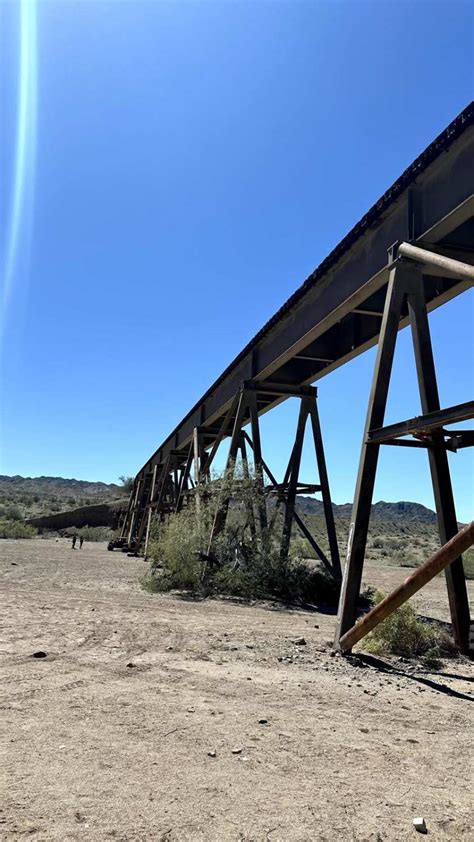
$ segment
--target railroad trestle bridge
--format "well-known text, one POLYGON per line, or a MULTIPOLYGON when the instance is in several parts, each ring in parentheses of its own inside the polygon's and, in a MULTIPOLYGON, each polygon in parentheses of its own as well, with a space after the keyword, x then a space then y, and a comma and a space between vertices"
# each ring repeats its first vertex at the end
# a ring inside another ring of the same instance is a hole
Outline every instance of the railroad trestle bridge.
MULTIPOLYGON (((134 552, 146 550, 152 518, 179 510, 196 487, 207 478, 219 445, 228 440, 228 467, 239 457, 245 472, 250 455, 267 493, 274 494, 282 512, 281 553, 287 554, 293 522, 297 524, 327 568, 342 581, 336 636, 337 646, 355 623, 379 452, 382 445, 426 448, 442 545, 457 535, 458 528, 447 454, 474 444, 474 431, 445 429, 474 417, 474 400, 442 409, 440 402, 427 314, 474 285, 474 106, 472 102, 419 156, 224 371, 137 473, 117 545, 134 552), (346 562, 341 571, 315 383, 373 345, 378 347, 356 484, 346 562), (385 410, 398 331, 408 325, 411 331, 423 415, 384 427, 385 410), (277 482, 263 448, 258 418, 289 397, 298 398, 300 407, 291 455, 283 481, 277 482), (317 492, 322 494, 329 552, 324 552, 295 508, 297 494, 317 492), (309 426, 315 450, 315 482, 302 483, 299 476, 303 440, 309 426)), ((462 651, 469 651, 470 615, 461 556, 446 565, 446 578, 454 635, 462 651)), ((223 500, 214 522, 209 545, 225 523, 228 501, 223 500)), ((267 508, 261 505, 256 515, 257 526, 266 526, 267 508)))

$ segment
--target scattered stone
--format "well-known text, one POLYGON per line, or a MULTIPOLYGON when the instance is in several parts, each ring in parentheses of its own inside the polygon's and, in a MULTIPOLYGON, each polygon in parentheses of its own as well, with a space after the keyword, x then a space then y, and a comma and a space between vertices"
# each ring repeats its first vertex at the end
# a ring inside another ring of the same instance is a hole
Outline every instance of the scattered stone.
POLYGON ((48 654, 47 652, 40 650, 33 653, 32 653, 31 657, 36 658, 46 658, 48 654))
POLYGON ((268 724, 268 720, 266 718, 262 718, 258 720, 259 724, 264 725, 268 724))
POLYGON ((314 628, 317 629, 319 629, 320 628, 318 624, 314 624, 314 628))
POLYGON ((18 563, 14 562, 11 562, 11 566, 18 566, 18 563))
POLYGON ((234 747, 232 750, 232 754, 233 754, 237 755, 242 753, 243 750, 242 747, 234 747))
POLYGON ((131 668, 135 667, 135 664, 133 662, 130 662, 125 665, 129 668, 131 668))
POLYGON ((413 819, 413 824, 415 828, 418 832, 423 834, 427 834, 427 829, 425 821, 423 817, 417 817, 413 819))
POLYGON ((360 730, 361 732, 366 734, 369 733, 369 729, 365 727, 364 727, 360 728, 360 730))
POLYGON ((171 645, 170 645, 166 647, 166 651, 171 651, 173 650, 173 646, 171 645))
POLYGON ((246 647, 248 649, 252 649, 250 650, 254 649, 254 645, 250 644, 247 644, 246 647))
POLYGON ((293 641, 293 642, 295 645, 302 646, 307 645, 304 637, 302 637, 300 638, 293 641))
POLYGON ((195 712, 195 708, 193 707, 189 707, 187 710, 188 713, 193 713, 195 712))
POLYGON ((211 757, 215 758, 216 756, 216 752, 215 750, 211 750, 207 753, 209 757, 211 757))

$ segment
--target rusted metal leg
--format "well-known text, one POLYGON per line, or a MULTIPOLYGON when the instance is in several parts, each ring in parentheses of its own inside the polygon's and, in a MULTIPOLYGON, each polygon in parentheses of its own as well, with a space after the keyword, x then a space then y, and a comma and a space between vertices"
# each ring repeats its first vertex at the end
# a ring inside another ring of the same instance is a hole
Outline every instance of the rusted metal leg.
POLYGON ((319 478, 324 509, 326 526, 333 572, 337 577, 341 578, 341 565, 331 497, 323 444, 316 400, 309 402, 309 412, 311 420, 314 443, 315 447, 319 478))
POLYGON ((422 565, 391 593, 361 619, 340 638, 340 646, 343 651, 349 650, 361 639, 408 600, 413 595, 457 558, 474 543, 474 522, 471 522, 440 548, 422 565))
POLYGON ((405 294, 405 289, 402 271, 398 267, 391 269, 370 396, 356 486, 347 552, 339 605, 335 641, 337 648, 342 635, 355 623, 357 602, 360 590, 367 537, 379 451, 379 444, 367 444, 367 433, 383 424, 401 310, 405 294))
MULTIPOLYGON (((408 296, 408 304, 413 340, 419 388, 423 413, 425 414, 439 410, 440 406, 435 367, 425 299, 423 291, 421 270, 417 269, 418 282, 408 296)), ((441 544, 446 544, 458 531, 457 521, 447 453, 443 445, 444 440, 441 434, 434 432, 433 437, 434 446, 428 448, 429 462, 435 500, 441 544)), ((450 610, 455 640, 460 649, 465 653, 469 653, 470 611, 462 559, 459 555, 445 570, 450 610)))
POLYGON ((267 520, 266 503, 263 494, 264 479, 263 477, 262 456, 260 434, 258 413, 257 400, 257 392, 251 391, 247 397, 250 414, 253 447, 255 471, 255 475, 260 485, 260 495, 258 503, 258 513, 261 533, 267 528, 267 520))
MULTIPOLYGON (((241 390, 240 396, 233 428, 224 475, 224 483, 229 475, 234 472, 236 458, 239 445, 242 424, 243 424, 248 406, 245 391, 241 390)), ((223 530, 226 521, 229 503, 229 495, 225 493, 218 505, 211 531, 208 547, 208 556, 212 551, 212 546, 215 539, 219 533, 223 530)))
MULTIPOLYGON (((249 481, 250 475, 248 464, 247 452, 245 438, 243 432, 241 431, 239 446, 242 462, 242 469, 244 480, 249 481)), ((247 512, 247 517, 248 523, 252 537, 255 537, 256 533, 255 519, 252 501, 249 499, 247 494, 246 504, 247 512)))
POLYGON ((153 510, 152 508, 154 499, 156 484, 156 479, 159 465, 155 464, 153 470, 153 475, 151 488, 150 493, 148 509, 147 525, 146 530, 144 552, 144 557, 146 561, 147 555, 150 533, 153 510))
POLYGON ((288 554, 294 515, 297 487, 305 428, 309 410, 307 398, 301 399, 294 449, 292 455, 291 469, 289 479, 281 543, 280 552, 282 558, 286 558, 288 554))

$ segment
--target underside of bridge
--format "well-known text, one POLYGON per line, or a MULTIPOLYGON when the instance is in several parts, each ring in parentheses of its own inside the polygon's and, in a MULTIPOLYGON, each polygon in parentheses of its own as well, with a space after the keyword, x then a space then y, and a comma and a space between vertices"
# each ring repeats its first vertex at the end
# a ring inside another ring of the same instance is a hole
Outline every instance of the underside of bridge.
MULTIPOLYGON (((474 258, 474 106, 472 102, 422 153, 241 352, 153 454, 137 474, 117 546, 137 552, 146 545, 152 519, 180 509, 208 475, 217 449, 225 439, 229 444, 228 466, 239 457, 245 469, 250 454, 267 492, 274 495, 282 512, 281 552, 287 553, 292 526, 295 522, 336 578, 341 572, 321 430, 318 417, 316 389, 310 385, 377 343, 378 353, 370 397, 341 593, 336 643, 355 621, 379 448, 382 444, 427 448, 442 544, 458 531, 447 454, 473 444, 473 433, 447 431, 445 426, 474 417, 474 402, 440 410, 427 314, 472 286, 474 258), (384 414, 397 333, 407 325, 411 327, 423 416, 383 428, 384 414), (300 410, 290 461, 282 483, 276 482, 260 439, 259 417, 289 397, 299 398, 300 410), (325 555, 295 510, 296 494, 322 492, 330 556, 325 555), (315 476, 303 485, 299 476, 302 442, 308 420, 315 447, 315 476)), ((448 567, 446 577, 455 638, 463 651, 468 651, 470 620, 462 561, 459 557, 448 567)), ((225 500, 212 534, 223 527, 227 504, 225 500)), ((261 526, 265 526, 266 510, 256 513, 261 526)))

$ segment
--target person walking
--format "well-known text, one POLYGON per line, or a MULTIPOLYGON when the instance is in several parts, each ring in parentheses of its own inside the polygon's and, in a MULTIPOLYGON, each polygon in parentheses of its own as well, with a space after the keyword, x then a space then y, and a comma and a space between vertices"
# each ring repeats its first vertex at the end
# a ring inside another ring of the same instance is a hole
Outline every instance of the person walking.
POLYGON ((74 534, 72 538, 72 549, 75 549, 76 541, 77 540, 77 536, 74 534))
POLYGON ((83 545, 84 539, 82 535, 80 537, 79 544, 79 548, 81 549, 83 545))

